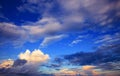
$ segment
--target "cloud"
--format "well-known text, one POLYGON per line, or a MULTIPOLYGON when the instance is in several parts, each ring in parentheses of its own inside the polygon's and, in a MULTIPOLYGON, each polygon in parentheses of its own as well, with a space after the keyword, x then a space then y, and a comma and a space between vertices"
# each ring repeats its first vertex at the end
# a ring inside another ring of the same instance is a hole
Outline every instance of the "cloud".
MULTIPOLYGON (((95 0, 90 1, 88 0, 69 0, 71 1, 65 0, 67 1, 61 0, 62 1, 56 0, 57 1, 51 0, 47 1, 41 0, 36 0, 32 1, 31 0, 27 0, 23 1, 23 3, 24 4, 18 7, 19 10, 28 11, 35 13, 38 13, 43 17, 34 22, 30 22, 28 23, 22 24, 19 26, 15 24, 6 22, 1 22, 0 25, 0 36, 1 34, 0 43, 1 45, 4 44, 12 43, 13 46, 19 46, 19 47, 23 45, 27 42, 32 42, 30 43, 36 42, 42 39, 44 39, 42 42, 44 42, 44 40, 49 37, 54 36, 65 34, 79 33, 81 33, 89 31, 103 33, 111 31, 119 31, 119 27, 114 23, 118 23, 119 25, 119 11, 120 13, 119 6, 120 2, 118 0, 116 1, 103 0, 99 1, 95 0), (54 9, 57 8, 56 10, 54 9), (106 26, 103 25, 108 25, 106 26), (98 31, 103 31, 101 32, 98 31), (44 10, 43 8, 44 6, 44 10), (8 38, 9 36, 9 40, 8 38)), ((74 42, 70 44, 78 43, 81 40, 72 41, 74 42)))
POLYGON ((63 58, 66 60, 63 60, 67 62, 68 60, 68 64, 77 65, 86 65, 90 64, 88 65, 95 64, 93 65, 98 64, 110 62, 116 62, 120 61, 119 57, 120 51, 119 53, 120 46, 119 45, 120 43, 114 43, 110 45, 106 45, 96 49, 96 51, 92 52, 80 52, 69 55, 65 55, 63 58))
POLYGON ((120 34, 119 33, 115 33, 111 35, 110 34, 102 35, 104 36, 99 36, 95 42, 97 44, 101 43, 105 44, 109 44, 115 42, 120 41, 119 37, 120 39, 120 34))
POLYGON ((65 35, 58 35, 56 36, 52 36, 44 38, 44 39, 40 45, 43 47, 44 46, 48 45, 50 43, 54 43, 52 42, 58 41, 67 36, 65 35))
MULTIPOLYGON (((78 75, 83 76, 108 76, 109 75, 114 76, 118 76, 120 74, 119 71, 120 70, 112 70, 106 69, 108 70, 104 70, 103 71, 104 65, 102 69, 99 65, 94 65, 96 66, 92 65, 84 65, 82 66, 78 66, 75 68, 67 67, 69 68, 62 68, 55 73, 55 76, 67 75, 78 76, 78 75)), ((104 66, 108 67, 110 66, 107 66, 107 64, 104 66)), ((117 64, 116 62, 116 68, 117 66, 118 62, 117 64)))
POLYGON ((32 74, 37 75, 38 74, 42 74, 38 69, 40 68, 41 64, 45 63, 49 58, 49 55, 45 54, 41 51, 39 49, 37 50, 33 50, 35 51, 31 52, 28 50, 27 49, 25 53, 21 53, 19 54, 19 58, 16 60, 10 60, 12 59, 6 60, 0 63, 0 73, 7 74, 11 74, 9 73, 16 74, 32 74))
MULTIPOLYGON (((18 10, 23 11, 29 11, 33 13, 38 13, 45 17, 47 16, 51 16, 57 19, 61 19, 59 20, 62 21, 64 25, 66 25, 70 26, 74 24, 74 27, 76 23, 77 26, 75 27, 78 27, 78 22, 79 24, 80 25, 84 27, 88 20, 88 23, 97 23, 101 25, 106 25, 110 24, 116 20, 113 19, 117 18, 118 20, 119 16, 118 17, 120 10, 119 11, 119 6, 120 2, 118 0, 116 1, 103 0, 99 1, 95 0, 89 1, 91 0, 73 0, 75 1, 71 0, 65 0, 67 1, 61 0, 62 1, 56 0, 57 1, 52 0, 48 1, 36 0, 32 1, 30 0, 26 0, 19 8, 18 6, 18 10), (54 12, 54 10, 56 6, 57 9, 54 12), (44 6, 44 10, 43 8, 44 6)), ((80 29, 80 26, 79 27, 80 29)))
MULTIPOLYGON (((78 74, 74 71, 70 70, 66 68, 67 69, 63 68, 65 69, 62 69, 58 72, 60 72, 60 75, 75 75, 78 74)), ((57 75, 59 75, 58 73, 57 75)))
POLYGON ((103 70, 117 70, 115 71, 120 70, 120 61, 116 62, 111 62, 103 63, 98 65, 98 68, 101 68, 103 70))
POLYGON ((33 23, 28 24, 23 26, 22 27, 28 31, 30 35, 35 35, 36 37, 47 36, 51 35, 58 34, 61 29, 62 28, 60 23, 54 18, 50 17, 52 18, 46 17, 44 18, 43 18, 33 23), (34 30, 34 31, 33 32, 33 30, 34 30))
POLYGON ((12 66, 14 67, 21 66, 27 63, 27 61, 25 60, 18 59, 16 60, 15 60, 13 65, 12 66))
POLYGON ((49 59, 50 59, 49 55, 48 54, 44 54, 41 50, 38 49, 37 51, 35 48, 35 50, 31 52, 28 50, 25 51, 27 52, 21 53, 19 55, 19 59, 23 59, 28 61, 29 62, 35 62, 36 64, 36 62, 40 63, 44 63, 45 62, 49 59))
POLYGON ((72 40, 71 44, 68 44, 71 46, 75 44, 77 44, 83 40, 78 39, 73 41, 72 40))
POLYGON ((30 42, 35 42, 45 37, 56 35, 60 34, 61 28, 62 28, 60 24, 56 19, 52 18, 44 18, 40 20, 39 20, 34 23, 29 23, 25 25, 19 26, 12 23, 8 23, 4 22, 0 23, 0 30, 1 28, 0 33, 1 37, 0 39, 0 43, 3 44, 12 43, 13 46, 21 46, 25 44, 23 43, 30 42))
POLYGON ((86 65, 87 66, 82 66, 82 69, 85 70, 90 70, 95 68, 97 66, 86 65))
POLYGON ((38 13, 36 14, 42 14, 42 15, 47 13, 53 6, 53 3, 55 2, 51 1, 37 0, 32 0, 34 1, 30 0, 26 0, 22 1, 24 3, 22 4, 21 5, 17 7, 18 11, 23 12, 27 12, 25 11, 32 13, 36 13, 34 14, 38 13), (43 8, 44 8, 44 9, 43 10, 43 8))
POLYGON ((6 44, 11 43, 15 46, 19 46, 17 45, 21 46, 27 41, 28 37, 27 33, 24 29, 19 26, 14 25, 16 24, 3 22, 1 23, 0 24, 0 36, 1 34, 0 43, 2 44, 6 44), (23 37, 24 37, 24 38, 23 39, 23 37))
POLYGON ((66 75, 75 76, 80 76, 78 75, 83 76, 101 76, 102 74, 100 70, 95 69, 96 66, 88 65, 84 65, 86 66, 81 66, 82 68, 79 67, 75 68, 63 68, 58 71, 55 75, 56 76, 66 75))
POLYGON ((5 60, 0 64, 0 68, 11 68, 14 63, 14 60, 8 59, 9 60, 5 60))
POLYGON ((82 40, 83 42, 83 38, 84 39, 89 35, 80 35, 74 39, 69 45, 70 46, 72 46, 81 42, 82 40))
MULTIPOLYGON (((85 21, 86 18, 89 18, 93 20, 90 20, 96 22, 94 23, 98 22, 96 23, 101 23, 105 21, 105 25, 110 23, 112 21, 108 21, 111 19, 110 15, 111 13, 109 12, 114 11, 115 11, 112 17, 112 18, 114 17, 116 17, 117 12, 120 12, 120 10, 118 9, 120 2, 118 1, 114 1, 110 2, 109 0, 104 1, 104 0, 99 1, 95 0, 90 1, 88 0, 83 0, 85 1, 79 0, 73 0, 75 1, 69 0, 71 1, 65 0, 67 1, 62 0, 58 2, 60 3, 60 4, 63 9, 64 10, 66 11, 64 12, 68 14, 68 18, 70 16, 71 18, 69 19, 71 19, 76 16, 71 16, 74 14, 79 14, 78 18, 79 17, 82 18, 82 21, 85 21), (70 6, 75 5, 72 7, 70 6), (67 13, 70 12, 72 13, 67 13)), ((67 16, 63 16, 65 17, 66 20, 67 18, 67 16)), ((81 20, 80 18, 79 20, 81 20)))

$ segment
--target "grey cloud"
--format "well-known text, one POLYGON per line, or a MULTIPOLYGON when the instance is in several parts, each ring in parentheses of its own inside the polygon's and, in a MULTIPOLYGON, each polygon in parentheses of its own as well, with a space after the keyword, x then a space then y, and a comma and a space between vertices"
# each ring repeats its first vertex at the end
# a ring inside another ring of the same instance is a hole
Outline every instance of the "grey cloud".
POLYGON ((103 63, 98 65, 98 68, 100 68, 104 70, 120 70, 120 62, 119 61, 117 62, 113 62, 103 63))
POLYGON ((13 67, 21 66, 27 63, 27 61, 26 60, 22 60, 18 59, 14 61, 13 67))
POLYGON ((54 18, 54 15, 56 19, 60 19, 64 24, 65 25, 70 25, 75 23, 79 23, 80 25, 80 23, 85 26, 85 24, 86 24, 88 20, 86 19, 89 19, 89 23, 99 23, 101 25, 107 25, 113 22, 114 22, 114 20, 118 19, 118 21, 120 17, 118 15, 120 14, 118 14, 120 11, 119 9, 120 5, 119 7, 120 1, 118 0, 114 1, 108 0, 100 0, 102 1, 92 0, 93 1, 87 0, 59 0, 53 1, 55 0, 46 0, 48 1, 40 0, 36 0, 32 1, 30 0, 26 0, 26 3, 21 6, 21 9, 26 10, 33 11, 37 13, 39 13, 41 11, 45 12, 41 15, 46 16, 51 16, 51 14, 54 18), (58 5, 56 5, 58 9, 57 10, 55 13, 51 13, 51 12, 54 8, 55 7, 54 5, 56 4, 58 5), (56 18, 56 15, 58 15, 58 13, 59 11, 60 15, 58 18, 58 16, 56 18), (44 9, 40 8, 42 7, 46 8, 44 9))
MULTIPOLYGON (((119 4, 120 4, 119 0, 115 1, 103 0, 99 1, 95 0, 89 1, 91 0, 83 0, 85 1, 81 0, 76 0, 72 1, 74 0, 68 0, 70 1, 66 0, 67 1, 62 0, 58 2, 62 5, 60 6, 64 8, 62 9, 66 9, 64 11, 69 14, 68 15, 68 17, 72 17, 70 19, 74 19, 75 18, 72 18, 76 16, 72 16, 72 14, 78 14, 78 15, 77 17, 80 18, 78 17, 82 18, 82 21, 85 21, 86 18, 91 18, 89 19, 93 21, 91 22, 97 23, 95 22, 100 23, 102 24, 105 20, 105 25, 110 23, 111 21, 112 23, 113 18, 116 17, 117 12, 120 12, 120 10, 117 8, 119 8, 119 4), (112 10, 114 14, 110 17, 111 12, 112 10), (70 13, 67 12, 72 12, 70 13), (71 7, 72 6, 74 7, 71 7)), ((81 19, 76 19, 80 22, 81 19)), ((67 19, 67 16, 65 16, 65 19, 67 19)))
POLYGON ((15 46, 16 45, 20 45, 18 44, 22 45, 23 45, 23 44, 28 38, 29 37, 25 34, 27 34, 25 30, 20 27, 15 25, 11 23, 7 23, 3 22, 5 23, 0 23, 0 36, 1 34, 0 41, 1 44, 7 43, 9 43, 13 42, 15 46), (24 37, 24 38, 23 39, 23 37, 24 37), (22 41, 24 42, 21 42, 22 41))
POLYGON ((10 73, 15 74, 36 74, 40 73, 37 71, 39 67, 38 68, 39 64, 35 64, 27 63, 27 61, 26 60, 22 60, 19 59, 15 60, 12 66, 8 68, 5 67, 1 67, 0 70, 1 75, 2 73, 5 74, 12 74, 10 73))
POLYGON ((62 60, 66 62, 66 59, 67 60, 69 64, 76 65, 91 65, 92 64, 97 65, 103 63, 112 62, 116 62, 120 61, 120 57, 119 54, 120 54, 119 50, 120 48, 119 43, 114 44, 116 43, 112 44, 113 45, 107 45, 103 47, 99 48, 97 48, 97 50, 93 52, 86 52, 88 53, 84 52, 81 52, 69 55, 65 55, 64 58, 65 60, 62 60))
POLYGON ((34 12, 44 11, 48 13, 42 13, 43 18, 35 22, 26 24, 24 25, 18 26, 14 24, 10 23, 0 23, 0 30, 1 34, 0 43, 1 44, 9 42, 14 42, 14 46, 22 45, 27 42, 35 42, 41 39, 46 38, 52 36, 60 35, 64 33, 64 34, 68 34, 72 32, 79 32, 79 33, 90 30, 93 31, 97 30, 98 32, 101 31, 109 31, 105 29, 114 30, 119 30, 119 26, 111 24, 114 23, 119 22, 119 17, 118 15, 120 11, 119 8, 120 1, 119 0, 113 1, 107 0, 103 0, 99 1, 95 0, 89 1, 91 0, 69 0, 71 1, 65 0, 67 1, 61 0, 54 1, 50 0, 51 1, 37 0, 32 1, 30 0, 25 0, 24 4, 19 7, 20 8, 24 10, 30 10, 34 12), (55 15, 58 14, 55 12, 53 16, 53 13, 50 13, 50 10, 52 10, 56 2, 57 5, 58 3, 59 9, 57 12, 61 13, 61 15, 56 17, 55 15), (101 26, 99 26, 99 24, 104 24, 101 26), (44 9, 40 9, 43 7, 45 7, 44 9), (103 25, 107 25, 108 26, 103 26, 103 25), (111 27, 110 29, 108 28, 111 27), (101 29, 96 29, 99 28, 101 29), (117 17, 116 15, 117 13, 117 17), (109 25, 110 23, 111 25, 109 25))
POLYGON ((23 26, 18 26, 14 24, 10 23, 7 23, 3 22, 5 23, 0 23, 0 36, 1 34, 0 43, 2 44, 6 43, 10 43, 12 42, 14 46, 18 46, 22 45, 28 41, 29 42, 34 42, 45 37, 53 35, 57 35, 61 33, 59 33, 61 30, 61 26, 55 19, 49 18, 43 18, 42 20, 38 21, 35 23, 28 24, 23 26))

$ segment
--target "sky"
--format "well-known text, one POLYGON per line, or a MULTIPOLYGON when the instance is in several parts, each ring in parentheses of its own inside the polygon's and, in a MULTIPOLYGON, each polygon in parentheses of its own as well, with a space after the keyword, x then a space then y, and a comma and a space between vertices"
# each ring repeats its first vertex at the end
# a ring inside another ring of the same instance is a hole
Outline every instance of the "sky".
POLYGON ((33 76, 37 75, 46 76, 65 76, 63 75, 81 76, 79 75, 88 76, 116 76, 120 75, 119 70, 120 72, 120 14, 120 0, 63 0, 0 0, 0 73, 4 75, 5 74, 27 74, 33 76))

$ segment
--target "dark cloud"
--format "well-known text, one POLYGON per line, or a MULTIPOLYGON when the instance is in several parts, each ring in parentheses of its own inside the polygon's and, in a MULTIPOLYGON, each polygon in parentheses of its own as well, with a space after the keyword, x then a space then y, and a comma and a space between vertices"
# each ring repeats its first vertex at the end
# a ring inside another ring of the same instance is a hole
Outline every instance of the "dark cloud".
POLYGON ((116 62, 111 62, 103 63, 98 65, 98 68, 101 68, 103 70, 120 70, 120 61, 116 62))
POLYGON ((14 61, 13 67, 21 66, 27 63, 27 61, 26 60, 22 60, 18 59, 14 61))
POLYGON ((11 23, 6 23, 2 22, 4 23, 0 23, 0 35, 1 35, 0 39, 0 43, 3 44, 13 43, 13 45, 18 46, 19 44, 19 46, 23 45, 26 40, 28 37, 26 34, 25 30, 20 27, 15 25, 11 23), (25 37, 24 39, 22 38, 25 37), (21 43, 21 41, 22 41, 22 42, 21 43))
POLYGON ((14 76, 55 76, 52 74, 15 74, 11 73, 7 74, 2 74, 1 72, 0 76, 11 76, 9 75, 14 76))
POLYGON ((61 67, 62 65, 54 63, 50 64, 42 65, 49 68, 57 69, 61 67))
POLYGON ((2 67, 1 65, 0 69, 0 73, 11 74, 9 73, 18 74, 37 74, 38 73, 37 70, 39 65, 37 64, 33 64, 29 63, 28 64, 26 60, 22 60, 18 59, 16 60, 15 60, 13 64, 7 61, 7 63, 5 62, 4 66, 5 64, 6 66, 6 67, 2 67), (9 63, 13 66, 11 66, 7 68, 7 66, 8 62, 9 63))
POLYGON ((112 44, 114 45, 107 46, 107 45, 103 47, 99 48, 94 52, 81 52, 69 55, 64 56, 65 59, 69 61, 69 63, 73 64, 74 65, 88 65, 95 64, 93 65, 104 63, 111 62, 115 62, 120 61, 120 55, 119 57, 120 53, 119 51, 120 47, 120 44, 112 44))

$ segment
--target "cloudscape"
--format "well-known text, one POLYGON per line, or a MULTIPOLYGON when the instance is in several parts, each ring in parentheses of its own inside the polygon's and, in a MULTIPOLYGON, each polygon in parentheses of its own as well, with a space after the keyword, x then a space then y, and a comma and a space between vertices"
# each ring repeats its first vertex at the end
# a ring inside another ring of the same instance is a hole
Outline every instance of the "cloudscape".
POLYGON ((0 0, 0 76, 120 76, 120 0, 0 0))

